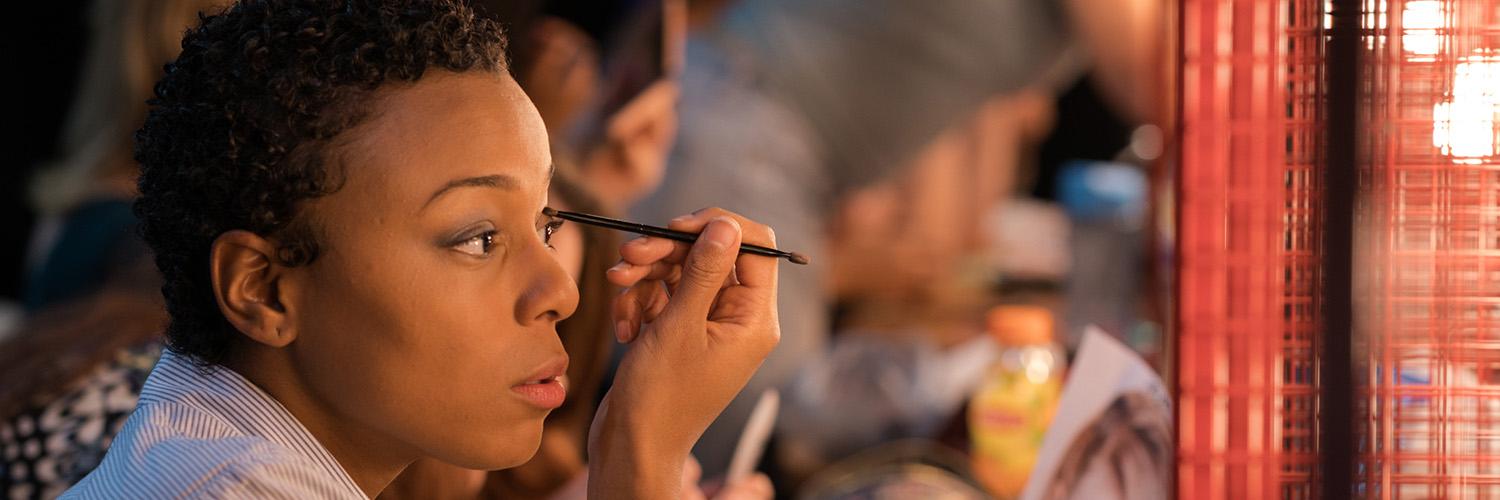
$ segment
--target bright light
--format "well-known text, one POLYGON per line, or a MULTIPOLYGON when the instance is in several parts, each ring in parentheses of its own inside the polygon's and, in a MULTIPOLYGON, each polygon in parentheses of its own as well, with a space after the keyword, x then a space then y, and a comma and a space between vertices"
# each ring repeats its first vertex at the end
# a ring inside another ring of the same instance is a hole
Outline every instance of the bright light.
POLYGON ((1487 158, 1495 155, 1500 137, 1500 56, 1490 51, 1476 51, 1476 55, 1460 58, 1454 70, 1451 100, 1435 104, 1433 110, 1434 127, 1433 144, 1444 154, 1450 156, 1455 163, 1470 164, 1482 163, 1487 158))
POLYGON ((1414 0, 1405 4, 1401 22, 1403 30, 1402 41, 1403 49, 1408 53, 1417 55, 1434 56, 1440 52, 1442 40, 1438 30, 1444 27, 1444 10, 1441 3, 1436 0, 1414 0))

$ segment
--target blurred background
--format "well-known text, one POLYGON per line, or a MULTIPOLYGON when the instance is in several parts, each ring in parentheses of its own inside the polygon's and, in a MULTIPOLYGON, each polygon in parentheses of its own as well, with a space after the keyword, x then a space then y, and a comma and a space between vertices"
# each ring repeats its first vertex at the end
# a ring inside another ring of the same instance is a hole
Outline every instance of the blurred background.
MULTIPOLYGON (((720 206, 775 227, 779 246, 812 255, 812 266, 782 266, 780 305, 783 342, 694 450, 707 485, 752 469, 767 473, 779 498, 1500 498, 1500 0, 472 0, 475 9, 508 29, 513 74, 536 104, 550 132, 561 181, 552 199, 568 207, 655 224, 704 206, 720 206), (747 438, 754 419, 771 426, 767 442, 747 438)), ((0 439, 0 496, 51 498, 98 463, 159 353, 164 314, 148 252, 134 234, 132 137, 162 66, 174 58, 183 30, 227 4, 224 0, 59 0, 18 3, 11 67, 25 76, 11 158, 0 177, 0 439)), ((449 488, 440 470, 392 487, 392 497, 567 497, 592 404, 555 422, 570 438, 545 442, 538 464, 478 481, 482 489, 449 488)), ((565 339, 589 394, 603 394, 621 347, 582 309, 565 339)), ((586 271, 610 259, 604 235, 578 230, 558 248, 586 271)), ((585 298, 609 291, 580 273, 585 298)))

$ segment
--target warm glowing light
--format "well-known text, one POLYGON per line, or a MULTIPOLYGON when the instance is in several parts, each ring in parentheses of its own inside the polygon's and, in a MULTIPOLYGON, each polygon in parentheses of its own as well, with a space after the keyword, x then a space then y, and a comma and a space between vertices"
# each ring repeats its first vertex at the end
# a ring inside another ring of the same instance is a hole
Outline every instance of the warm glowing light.
POLYGON ((1436 56, 1441 50, 1442 40, 1438 30, 1445 27, 1444 19, 1445 13, 1442 4, 1436 0, 1416 0, 1406 3, 1403 10, 1401 24, 1403 29, 1402 44, 1404 51, 1410 54, 1426 56, 1436 56))
POLYGON ((1454 69, 1451 100, 1435 104, 1433 110, 1434 129, 1433 144, 1445 155, 1450 156, 1455 163, 1468 164, 1482 163, 1489 157, 1496 155, 1500 132, 1500 56, 1490 51, 1476 51, 1476 55, 1460 58, 1454 69))

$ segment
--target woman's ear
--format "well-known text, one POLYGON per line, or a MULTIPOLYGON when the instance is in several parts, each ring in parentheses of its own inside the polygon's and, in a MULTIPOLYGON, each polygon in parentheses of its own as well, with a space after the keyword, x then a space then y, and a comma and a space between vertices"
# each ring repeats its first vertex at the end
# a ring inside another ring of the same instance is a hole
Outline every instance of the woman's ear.
POLYGON ((272 347, 283 347, 295 340, 296 335, 281 293, 282 278, 286 269, 277 258, 277 248, 274 243, 249 231, 233 230, 220 235, 212 244, 210 259, 213 289, 221 312, 236 329, 251 340, 272 347))

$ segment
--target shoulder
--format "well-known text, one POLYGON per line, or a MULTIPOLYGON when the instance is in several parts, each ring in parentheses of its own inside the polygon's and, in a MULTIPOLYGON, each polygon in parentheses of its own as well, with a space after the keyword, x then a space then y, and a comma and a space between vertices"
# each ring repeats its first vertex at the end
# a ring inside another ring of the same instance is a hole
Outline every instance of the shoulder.
POLYGON ((226 420, 227 409, 215 406, 234 402, 201 398, 144 401, 129 418, 100 465, 64 496, 71 498, 119 497, 152 498, 185 497, 227 498, 357 498, 348 486, 301 450, 296 449, 226 420))
MULTIPOLYGON (((164 436, 150 426, 159 416, 170 412, 138 412, 116 442, 101 465, 64 496, 71 498, 90 498, 104 496, 156 497, 257 498, 336 498, 343 490, 322 475, 318 467, 300 454, 263 438, 222 432, 228 428, 210 424, 204 425, 201 432, 171 432, 171 436, 164 436)), ((169 419, 198 417, 188 411, 169 415, 169 419)))

